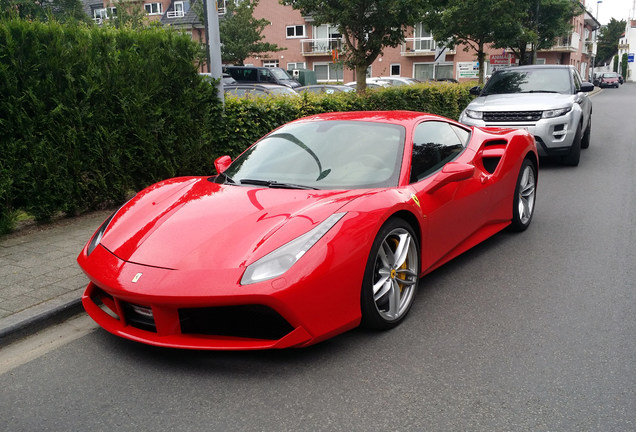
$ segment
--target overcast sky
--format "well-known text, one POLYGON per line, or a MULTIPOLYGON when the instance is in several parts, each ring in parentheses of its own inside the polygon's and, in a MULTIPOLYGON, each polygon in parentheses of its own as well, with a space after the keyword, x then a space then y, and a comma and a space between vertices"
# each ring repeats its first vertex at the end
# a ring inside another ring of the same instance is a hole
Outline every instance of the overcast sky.
POLYGON ((631 17, 634 20, 634 13, 632 10, 634 6, 634 0, 602 0, 599 4, 594 0, 587 0, 586 3, 587 8, 597 19, 602 25, 607 24, 613 17, 617 20, 627 20, 631 17), (597 5, 598 7, 598 15, 597 12, 597 5))

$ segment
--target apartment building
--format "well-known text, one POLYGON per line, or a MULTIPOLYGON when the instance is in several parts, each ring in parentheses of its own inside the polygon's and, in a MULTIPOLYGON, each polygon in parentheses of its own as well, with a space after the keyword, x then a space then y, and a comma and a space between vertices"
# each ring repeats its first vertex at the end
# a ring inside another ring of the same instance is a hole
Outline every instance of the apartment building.
POLYGON ((624 79, 629 82, 636 82, 636 58, 635 60, 636 52, 636 19, 628 19, 626 25, 626 29, 619 42, 618 50, 619 66, 619 73, 622 69, 623 54, 627 54, 627 73, 624 79))
MULTIPOLYGON (((290 6, 281 5, 278 0, 261 0, 254 10, 254 17, 264 18, 272 23, 262 31, 266 41, 285 47, 284 51, 248 58, 245 63, 256 66, 281 67, 288 70, 301 69, 313 70, 318 81, 347 82, 355 80, 355 72, 345 67, 335 58, 334 53, 340 53, 343 47, 342 38, 335 26, 326 24, 316 25, 311 16, 304 16, 290 6)), ((412 77, 420 80, 439 79, 473 80, 477 78, 478 70, 475 51, 458 46, 453 49, 440 49, 430 33, 421 23, 407 30, 405 42, 394 48, 385 48, 383 53, 368 69, 367 76, 399 76, 412 77)), ((552 48, 537 52, 537 64, 567 64, 575 66, 583 77, 589 77, 593 57, 596 51, 595 32, 601 25, 588 11, 572 20, 572 31, 567 36, 556 41, 552 48)), ((189 33, 195 41, 205 41, 205 31, 190 1, 186 0, 132 0, 133 4, 142 5, 148 20, 158 20, 164 25, 173 27, 189 33)), ((504 50, 488 48, 485 74, 490 75, 497 67, 511 63, 512 55, 504 50)), ((91 15, 97 21, 106 19, 116 11, 111 0, 88 0, 96 3, 91 15)), ((218 10, 222 20, 225 11, 224 0, 220 0, 218 10)))

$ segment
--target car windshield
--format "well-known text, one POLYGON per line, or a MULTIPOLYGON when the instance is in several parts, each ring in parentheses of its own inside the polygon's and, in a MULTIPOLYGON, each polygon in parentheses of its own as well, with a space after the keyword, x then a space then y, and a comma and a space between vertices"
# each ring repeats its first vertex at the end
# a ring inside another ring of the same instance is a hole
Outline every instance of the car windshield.
POLYGON ((519 70, 511 69, 496 72, 487 83, 483 90, 482 95, 497 94, 524 93, 563 93, 570 94, 572 90, 570 82, 570 71, 565 68, 539 68, 519 70))
POLYGON ((618 74, 616 73, 604 73, 603 76, 605 78, 618 78, 618 74))
POLYGON ((290 80, 292 79, 285 70, 281 69, 273 68, 271 70, 272 73, 277 79, 282 80, 290 80))
POLYGON ((309 121, 289 124, 270 133, 236 159, 224 173, 237 184, 252 184, 276 187, 329 189, 355 189, 397 186, 404 147, 405 131, 404 127, 397 125, 372 122, 354 121, 309 121))

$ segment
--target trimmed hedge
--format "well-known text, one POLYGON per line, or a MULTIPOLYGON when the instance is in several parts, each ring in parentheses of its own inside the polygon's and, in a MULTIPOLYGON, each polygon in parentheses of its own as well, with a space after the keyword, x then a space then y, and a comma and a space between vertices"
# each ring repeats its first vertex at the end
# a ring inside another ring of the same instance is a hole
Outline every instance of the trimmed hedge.
POLYGON ((123 202, 127 195, 161 179, 182 175, 204 175, 214 173, 213 162, 220 155, 228 154, 235 157, 254 141, 277 126, 306 115, 334 111, 403 109, 430 112, 456 119, 470 98, 467 85, 435 83, 373 91, 361 96, 351 93, 322 96, 309 94, 296 98, 285 97, 256 99, 227 98, 224 109, 216 97, 214 87, 199 77, 197 65, 202 51, 188 36, 154 26, 141 30, 105 28, 90 26, 8 20, 0 22, 0 190, 0 234, 11 231, 20 210, 43 222, 60 213, 70 215, 123 202))

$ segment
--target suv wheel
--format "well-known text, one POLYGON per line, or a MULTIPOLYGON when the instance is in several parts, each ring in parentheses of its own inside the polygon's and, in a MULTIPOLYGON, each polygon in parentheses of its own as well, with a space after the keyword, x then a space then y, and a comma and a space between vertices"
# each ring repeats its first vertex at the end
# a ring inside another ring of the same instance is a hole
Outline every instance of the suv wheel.
POLYGON ((579 123, 574 139, 572 143, 571 149, 569 155, 563 156, 561 161, 563 165, 570 166, 578 166, 580 159, 580 154, 582 143, 582 137, 581 124, 579 123))
POLYGON ((583 135, 581 143, 581 147, 582 149, 586 149, 590 146, 591 126, 592 120, 591 115, 588 121, 588 125, 583 135))

